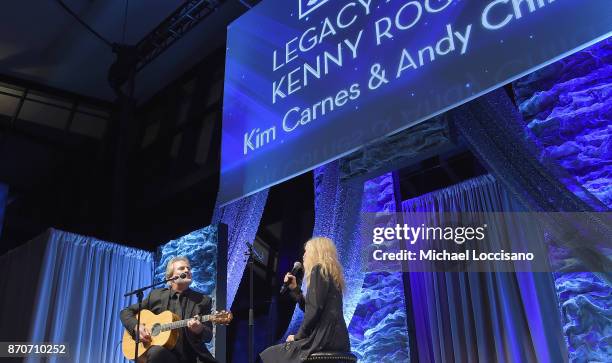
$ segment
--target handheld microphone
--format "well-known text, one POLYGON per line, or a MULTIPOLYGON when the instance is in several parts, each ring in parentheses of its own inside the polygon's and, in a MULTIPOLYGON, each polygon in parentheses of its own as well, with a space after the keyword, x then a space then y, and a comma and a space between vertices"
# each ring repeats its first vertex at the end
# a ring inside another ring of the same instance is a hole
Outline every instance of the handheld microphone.
MULTIPOLYGON (((296 283, 300 283, 299 282, 303 277, 304 269, 302 264, 298 261, 296 261, 293 266, 293 268, 290 273, 292 275, 296 277, 296 283)), ((289 282, 284 282, 282 288, 281 286, 280 294, 283 294, 288 290, 289 286, 289 282)))

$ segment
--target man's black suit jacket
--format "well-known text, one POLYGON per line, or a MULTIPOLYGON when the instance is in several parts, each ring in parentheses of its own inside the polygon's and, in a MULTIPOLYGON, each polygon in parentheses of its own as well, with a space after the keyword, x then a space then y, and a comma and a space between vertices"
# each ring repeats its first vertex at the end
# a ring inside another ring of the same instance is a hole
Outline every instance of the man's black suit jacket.
MULTIPOLYGON (((192 333, 187 329, 185 329, 187 339, 197 354, 199 362, 212 363, 216 363, 216 361, 203 343, 212 341, 212 322, 205 322, 203 331, 198 335, 192 333)), ((189 289, 182 293, 187 297, 185 308, 185 317, 192 317, 196 315, 206 315, 211 313, 212 301, 210 297, 189 289)), ((156 314, 166 311, 168 309, 171 292, 169 288, 153 289, 150 294, 143 300, 142 308, 149 310, 156 314)), ((130 332, 134 332, 134 328, 137 324, 137 320, 138 304, 134 304, 120 311, 120 316, 123 326, 130 332)))

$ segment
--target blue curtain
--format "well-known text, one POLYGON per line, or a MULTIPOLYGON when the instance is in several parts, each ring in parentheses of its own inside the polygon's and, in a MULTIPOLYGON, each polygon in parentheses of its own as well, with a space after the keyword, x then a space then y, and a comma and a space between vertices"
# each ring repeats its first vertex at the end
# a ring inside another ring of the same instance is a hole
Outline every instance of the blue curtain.
POLYGON ((244 254, 247 252, 246 243, 252 243, 256 236, 268 195, 268 189, 241 199, 225 206, 221 207, 216 206, 212 220, 212 226, 222 222, 228 226, 228 251, 227 274, 227 309, 231 308, 246 266, 246 262, 244 254))
MULTIPOLYGON (((153 258, 152 253, 62 231, 52 230, 48 240, 42 266, 29 342, 46 342, 69 343, 70 361, 79 362, 128 362, 123 357, 120 346, 123 330, 119 317, 119 310, 134 302, 135 298, 124 298, 123 293, 152 282, 153 274, 153 258)), ((54 362, 60 359, 50 358, 44 362, 54 362)), ((32 358, 26 362, 35 362, 41 360, 32 358)))
POLYGON ((322 236, 330 238, 335 242, 339 259, 343 267, 346 286, 346 290, 344 294, 344 315, 348 325, 360 298, 360 291, 364 277, 364 272, 360 265, 359 222, 363 192, 363 183, 341 182, 340 177, 339 161, 335 161, 314 170, 315 206, 315 221, 313 231, 313 236, 322 236))
MULTIPOLYGON (((315 221, 313 231, 313 236, 323 236, 332 239, 335 243, 338 251, 339 259, 343 267, 346 285, 344 296, 344 317, 348 325, 359 302, 364 275, 360 262, 358 226, 363 192, 363 183, 342 183, 340 177, 339 161, 329 163, 314 170, 315 208, 315 221)), ((296 307, 291 321, 285 333, 284 337, 290 334, 295 334, 303 319, 303 312, 296 307)))
MULTIPOLYGON (((487 272, 445 273, 411 272, 410 276, 419 361, 427 362, 567 362, 568 354, 563 335, 552 273, 497 273, 487 272)), ((435 192, 402 202, 406 221, 412 212, 426 213, 457 212, 507 212, 523 210, 522 206, 501 187, 492 176, 487 175, 435 192)))
MULTIPOLYGON (((352 350, 358 357, 360 362, 408 362, 410 352, 406 322, 406 315, 402 277, 401 272, 389 273, 365 273, 361 260, 360 225, 362 213, 386 211, 395 211, 393 179, 390 173, 365 182, 355 181, 342 181, 340 177, 341 173, 338 160, 316 169, 314 173, 315 203, 315 222, 313 235, 330 237, 335 242, 346 280, 347 287, 344 293, 344 316, 349 329, 352 350)), ((302 310, 296 308, 291 322, 284 336, 295 334, 303 318, 302 310)))

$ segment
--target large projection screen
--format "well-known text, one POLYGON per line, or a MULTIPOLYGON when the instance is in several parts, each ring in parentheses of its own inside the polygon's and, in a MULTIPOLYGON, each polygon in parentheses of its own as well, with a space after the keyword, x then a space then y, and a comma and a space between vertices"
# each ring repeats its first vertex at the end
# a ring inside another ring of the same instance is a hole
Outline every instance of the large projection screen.
POLYGON ((612 1, 602 0, 469 0, 264 0, 230 25, 228 32, 223 119, 221 179, 219 201, 224 204, 266 188, 351 152, 367 143, 404 129, 459 105, 609 36, 612 29, 612 1))

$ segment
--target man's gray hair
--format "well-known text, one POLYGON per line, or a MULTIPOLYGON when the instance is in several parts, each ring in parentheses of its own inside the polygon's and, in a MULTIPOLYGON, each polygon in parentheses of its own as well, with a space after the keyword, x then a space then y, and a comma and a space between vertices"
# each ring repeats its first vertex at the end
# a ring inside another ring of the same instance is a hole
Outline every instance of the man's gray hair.
POLYGON ((171 258, 168 262, 166 267, 165 278, 166 280, 172 277, 173 273, 173 264, 176 262, 180 261, 184 261, 190 264, 190 263, 189 259, 185 256, 178 256, 171 258))

